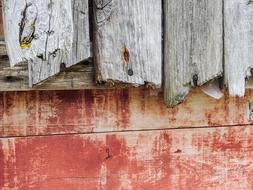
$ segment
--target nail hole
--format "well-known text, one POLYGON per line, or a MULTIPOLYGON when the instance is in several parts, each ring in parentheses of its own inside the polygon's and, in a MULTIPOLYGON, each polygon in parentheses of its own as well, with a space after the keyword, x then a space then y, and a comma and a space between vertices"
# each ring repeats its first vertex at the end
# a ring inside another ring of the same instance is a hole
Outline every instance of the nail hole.
POLYGON ((122 50, 122 59, 124 64, 128 64, 130 59, 130 55, 129 51, 125 46, 122 50))
POLYGON ((60 66, 60 71, 63 72, 66 68, 66 64, 65 63, 61 63, 60 66))
POLYGON ((193 76, 193 80, 194 86, 198 86, 198 74, 194 74, 193 76))
POLYGON ((129 69, 128 71, 128 75, 130 76, 134 76, 132 75, 134 74, 132 69, 129 69))

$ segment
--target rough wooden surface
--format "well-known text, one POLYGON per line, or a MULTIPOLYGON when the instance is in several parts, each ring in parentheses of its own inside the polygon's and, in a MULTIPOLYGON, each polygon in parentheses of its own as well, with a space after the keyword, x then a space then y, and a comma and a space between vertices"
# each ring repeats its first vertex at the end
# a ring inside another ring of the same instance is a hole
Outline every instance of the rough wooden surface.
POLYGON ((222 75, 223 70, 222 66, 223 50, 223 41, 222 12, 223 4, 221 0, 166 0, 165 3, 165 74, 165 98, 168 106, 174 106, 183 101, 185 97, 193 86, 201 85, 218 76, 222 75))
POLYGON ((31 86, 44 80, 60 71, 60 64, 69 58, 72 49, 73 37, 73 25, 71 0, 64 1, 54 0, 41 1, 35 0, 21 0, 15 1, 5 0, 4 5, 5 40, 7 45, 7 48, 10 59, 11 67, 22 62, 28 62, 29 70, 29 84, 31 86))
POLYGON ((72 49, 72 55, 70 56, 68 61, 66 61, 66 66, 68 67, 85 60, 91 56, 91 50, 89 24, 89 7, 88 0, 72 0, 72 4, 73 22, 74 29, 72 49))
POLYGON ((138 88, 137 89, 58 91, 0 92, 0 189, 45 189, 49 190, 60 189, 129 189, 188 189, 192 190, 221 189, 252 189, 252 146, 253 122, 250 118, 249 103, 253 103, 253 91, 247 90, 245 98, 232 98, 225 95, 221 100, 215 100, 205 95, 199 90, 195 89, 190 93, 185 102, 175 108, 167 108, 163 101, 163 92, 138 88))
POLYGON ((84 189, 90 190, 97 189, 141 189, 150 190, 159 189, 173 190, 177 189, 184 190, 204 190, 208 189, 213 190, 219 189, 244 190, 248 190, 253 188, 253 164, 253 131, 252 126, 244 127, 221 128, 190 130, 174 130, 142 132, 144 131, 133 132, 89 135, 75 135, 21 138, 9 138, 0 140, 0 185, 1 189, 18 189, 22 190, 31 189, 45 189, 50 190, 61 189, 65 190, 84 189))
POLYGON ((163 98, 163 91, 140 89, 132 89, 112 89, 69 91, 41 91, 19 92, 6 92, 0 93, 0 132, 0 136, 22 136, 83 133, 109 133, 115 131, 156 130, 161 129, 193 128, 221 126, 233 126, 242 124, 249 125, 253 124, 253 122, 250 118, 249 104, 253 102, 253 92, 249 90, 244 98, 230 98, 226 95, 221 100, 216 100, 206 95, 199 90, 195 90, 189 95, 184 103, 174 108, 166 108, 163 98))
POLYGON ((253 39, 252 35, 253 31, 253 5, 251 1, 241 0, 225 0, 225 47, 225 75, 226 83, 229 89, 230 95, 235 96, 244 96, 245 90, 245 78, 246 78, 252 75, 251 70, 253 67, 253 48, 251 44, 253 43, 253 39))
POLYGON ((94 0, 94 6, 95 22, 94 20, 95 31, 94 35, 95 39, 95 50, 94 54, 97 67, 97 81, 106 81, 110 80, 115 81, 119 81, 136 85, 144 84, 145 82, 150 83, 156 86, 161 86, 162 70, 162 9, 161 0, 149 0, 148 2, 145 0, 130 0, 126 1, 116 0, 94 0))
POLYGON ((93 63, 87 61, 79 63, 69 68, 63 70, 58 74, 50 78, 44 82, 31 88, 29 86, 28 72, 28 68, 27 64, 17 66, 10 68, 8 58, 3 58, 3 56, 0 60, 0 91, 20 91, 43 90, 66 90, 89 89, 112 88, 110 85, 100 85, 96 84, 95 79, 95 73, 93 63))

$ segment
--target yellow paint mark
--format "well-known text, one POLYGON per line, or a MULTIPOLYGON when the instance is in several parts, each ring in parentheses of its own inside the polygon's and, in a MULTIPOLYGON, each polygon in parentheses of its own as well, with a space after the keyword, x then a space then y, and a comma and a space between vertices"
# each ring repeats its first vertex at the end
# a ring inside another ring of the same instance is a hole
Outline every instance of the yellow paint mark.
POLYGON ((31 43, 27 42, 22 42, 21 41, 20 46, 22 49, 29 48, 31 47, 31 43))

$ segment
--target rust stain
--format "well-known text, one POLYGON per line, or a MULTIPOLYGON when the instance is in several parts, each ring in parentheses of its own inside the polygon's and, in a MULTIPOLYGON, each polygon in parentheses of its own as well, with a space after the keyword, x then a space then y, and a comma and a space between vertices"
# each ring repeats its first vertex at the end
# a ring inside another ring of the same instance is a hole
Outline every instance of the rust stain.
POLYGON ((193 127, 208 126, 215 126, 249 124, 253 124, 253 121, 249 120, 248 113, 248 102, 253 99, 253 94, 247 91, 245 98, 231 98, 225 97, 220 100, 213 100, 196 89, 190 94, 184 103, 172 109, 166 108, 163 99, 162 92, 158 92, 150 89, 136 89, 101 90, 62 91, 20 92, 6 92, 0 94, 0 136, 13 136, 43 134, 70 133, 103 132, 107 131, 152 129, 193 127))
POLYGON ((129 50, 125 47, 123 49, 122 47, 121 54, 122 61, 124 64, 128 64, 130 59, 130 54, 129 50))
POLYGON ((117 102, 117 114, 118 128, 125 129, 129 128, 129 124, 130 120, 129 117, 130 119, 131 114, 129 106, 130 101, 129 97, 129 93, 128 89, 123 89, 117 92, 118 99, 117 102))

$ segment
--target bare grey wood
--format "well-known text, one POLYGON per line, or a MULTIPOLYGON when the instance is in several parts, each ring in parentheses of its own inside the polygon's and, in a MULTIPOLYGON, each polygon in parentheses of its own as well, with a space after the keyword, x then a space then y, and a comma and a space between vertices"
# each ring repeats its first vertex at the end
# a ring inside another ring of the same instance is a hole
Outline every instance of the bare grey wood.
POLYGON ((201 85, 221 75, 223 71, 222 65, 223 51, 223 31, 222 16, 223 4, 221 0, 165 0, 165 61, 165 100, 168 106, 172 107, 183 101, 192 87, 201 85))
POLYGON ((88 0, 69 0, 65 1, 55 0, 40 1, 34 0, 4 0, 4 12, 5 34, 11 66, 17 65, 23 62, 28 62, 29 74, 29 82, 30 86, 38 83, 58 73, 59 73, 61 64, 64 64, 67 68, 77 63, 90 57, 90 46, 89 23, 88 0), (15 12, 14 18, 10 15, 15 12))
POLYGON ((146 83, 144 82, 150 83, 156 86, 161 86, 162 71, 161 73, 162 63, 162 7, 161 0, 94 0, 94 7, 95 21, 94 23, 95 31, 94 35, 95 39, 95 50, 94 55, 97 68, 97 81, 116 81, 130 83, 137 86, 146 83))
POLYGON ((85 60, 91 56, 91 48, 90 37, 90 33, 89 28, 90 30, 89 21, 89 5, 88 0, 72 0, 72 4, 73 22, 74 31, 73 38, 72 52, 70 58, 69 56, 69 60, 66 61, 66 67, 72 66, 73 65, 84 60, 85 60))
POLYGON ((31 86, 59 72, 60 64, 66 59, 68 59, 71 49, 72 51, 73 36, 73 22, 72 15, 71 0, 62 1, 58 0, 4 0, 4 6, 5 34, 8 51, 12 66, 20 63, 28 61, 29 69, 29 82, 31 86))
POLYGON ((249 0, 225 0, 225 12, 225 47, 225 80, 229 90, 229 94, 232 96, 244 96, 245 92, 245 79, 252 75, 253 61, 253 14, 253 2, 249 0))
POLYGON ((5 58, 0 58, 0 91, 17 91, 40 90, 69 90, 88 89, 92 89, 107 88, 110 86, 97 85, 95 81, 95 75, 93 63, 87 61, 79 63, 71 67, 66 69, 58 74, 50 78, 44 82, 37 85, 33 87, 34 88, 29 87, 28 78, 28 65, 26 64, 21 65, 14 67, 9 67, 9 60, 5 58))

